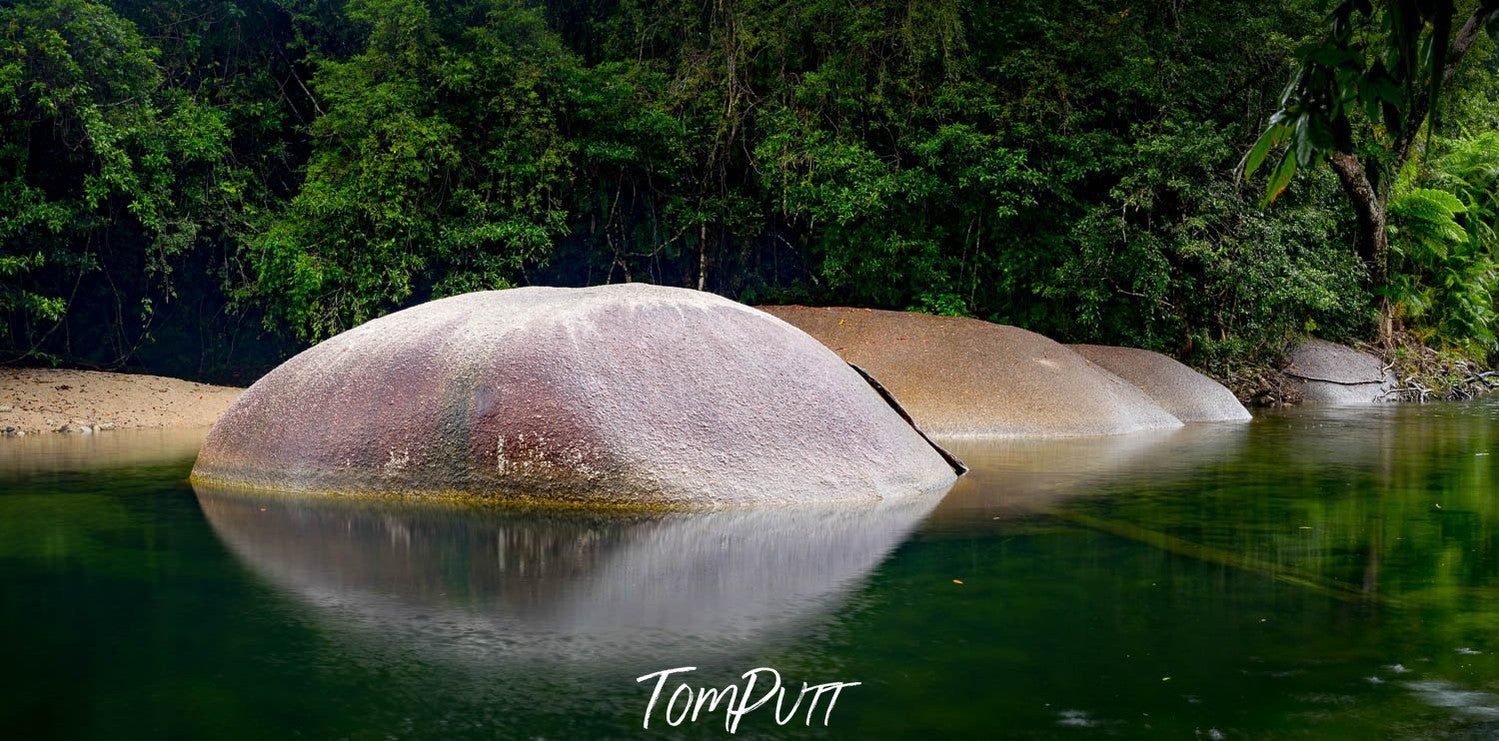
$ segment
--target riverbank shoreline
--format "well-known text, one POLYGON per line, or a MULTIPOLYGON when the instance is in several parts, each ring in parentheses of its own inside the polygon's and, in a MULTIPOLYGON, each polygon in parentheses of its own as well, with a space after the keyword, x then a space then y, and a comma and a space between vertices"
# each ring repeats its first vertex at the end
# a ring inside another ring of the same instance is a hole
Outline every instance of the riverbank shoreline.
MULTIPOLYGON (((1499 369, 1483 357, 1452 349, 1437 349, 1401 332, 1392 347, 1363 342, 1334 345, 1353 355, 1364 354, 1377 369, 1368 381, 1384 381, 1384 387, 1368 401, 1372 403, 1424 403, 1432 401, 1457 401, 1473 399, 1499 391, 1499 369)), ((1236 365, 1197 369, 1225 386, 1248 408, 1272 408, 1298 405, 1309 400, 1302 397, 1304 379, 1289 370, 1295 346, 1289 346, 1270 359, 1236 365)))
MULTIPOLYGON (((195 382, 163 376, 105 371, 12 367, 0 367, 0 437, 61 433, 86 434, 127 429, 209 429, 244 389, 195 382)), ((1499 388, 1499 374, 1455 353, 1443 353, 1406 342, 1399 351, 1383 351, 1365 344, 1356 349, 1378 356, 1399 378, 1397 392, 1385 400, 1392 403, 1471 398, 1499 388)), ((1249 366, 1227 373, 1196 369, 1226 386, 1248 409, 1296 406, 1302 401, 1289 376, 1275 366, 1268 365, 1249 366)))
POLYGON ((0 368, 0 435, 9 437, 55 433, 89 434, 127 429, 186 429, 211 427, 244 389, 204 384, 161 376, 99 371, 5 367, 0 368))

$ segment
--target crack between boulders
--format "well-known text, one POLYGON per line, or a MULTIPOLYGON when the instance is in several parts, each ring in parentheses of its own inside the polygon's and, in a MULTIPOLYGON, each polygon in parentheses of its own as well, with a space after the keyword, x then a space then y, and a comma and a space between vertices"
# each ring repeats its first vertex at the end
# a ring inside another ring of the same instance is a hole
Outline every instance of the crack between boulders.
POLYGON ((858 373, 887 403, 894 410, 910 425, 913 430, 945 460, 960 477, 969 471, 968 466, 960 459, 935 442, 923 431, 919 427, 894 396, 870 373, 856 364, 849 361, 848 365, 858 373))
POLYGON ((1331 379, 1303 376, 1283 371, 1286 376, 1300 380, 1307 381, 1313 381, 1346 386, 1355 386, 1379 384, 1385 384, 1385 379, 1369 381, 1340 381, 1331 379))

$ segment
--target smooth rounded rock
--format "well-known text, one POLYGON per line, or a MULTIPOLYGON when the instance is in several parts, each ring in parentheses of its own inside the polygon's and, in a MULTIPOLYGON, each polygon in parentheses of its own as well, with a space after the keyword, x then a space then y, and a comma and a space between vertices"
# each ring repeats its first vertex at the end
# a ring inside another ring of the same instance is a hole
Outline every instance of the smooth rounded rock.
POLYGON ((1282 370, 1296 383, 1305 401, 1339 404, 1366 404, 1382 400, 1396 384, 1396 379, 1377 357, 1346 346, 1311 337, 1291 351, 1288 365, 1282 370))
POLYGON ((924 431, 937 436, 1069 436, 1124 433, 1182 426, 1181 422, 1131 384, 1093 364, 1073 350, 1034 332, 973 319, 865 309, 786 306, 762 308, 813 335, 848 361, 866 369, 888 389, 924 431))
POLYGON ((364 324, 315 346, 286 362, 245 391, 210 432, 192 474, 197 483, 273 489, 357 494, 442 495, 549 504, 694 507, 802 502, 869 501, 945 489, 955 480, 954 468, 853 369, 808 335, 767 314, 709 293, 628 283, 584 289, 528 288, 467 294, 426 303, 364 324))
POLYGON ((1253 418, 1231 391, 1216 381, 1164 354, 1137 348, 1078 344, 1070 346, 1085 358, 1141 389, 1165 410, 1183 422, 1247 421, 1253 418))

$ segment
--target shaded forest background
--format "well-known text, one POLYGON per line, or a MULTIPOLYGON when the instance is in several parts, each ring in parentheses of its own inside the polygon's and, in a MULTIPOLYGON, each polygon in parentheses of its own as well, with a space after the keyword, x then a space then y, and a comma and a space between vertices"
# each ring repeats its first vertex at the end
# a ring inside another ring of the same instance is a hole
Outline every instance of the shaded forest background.
POLYGON ((1326 27, 1328 8, 1322 1, 857 1, 419 0, 3 0, 0 24, 0 360, 140 370, 206 380, 248 382, 296 349, 383 313, 443 295, 526 284, 583 285, 634 280, 701 288, 749 303, 839 304, 965 315, 1026 327, 1063 340, 1132 345, 1166 352, 1218 373, 1274 358, 1290 339, 1312 332, 1339 340, 1370 337, 1379 299, 1390 299, 1409 337, 1485 359, 1494 352, 1493 254, 1499 150, 1499 60, 1488 36, 1479 40, 1447 90, 1440 126, 1392 179, 1389 286, 1372 286, 1354 248, 1354 215, 1328 168, 1307 169, 1271 208, 1236 169, 1275 111, 1303 44, 1326 27))

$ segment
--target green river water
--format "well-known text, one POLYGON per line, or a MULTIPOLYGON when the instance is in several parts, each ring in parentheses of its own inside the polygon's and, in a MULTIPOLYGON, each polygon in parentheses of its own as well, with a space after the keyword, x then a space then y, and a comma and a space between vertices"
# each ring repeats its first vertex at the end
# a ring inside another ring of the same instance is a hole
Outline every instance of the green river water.
POLYGON ((193 434, 122 432, 0 441, 0 738, 550 738, 727 737, 722 711, 669 727, 660 706, 642 729, 652 684, 636 678, 662 669, 697 666, 664 685, 727 685, 753 667, 774 667, 798 691, 802 683, 849 682, 832 712, 777 725, 770 704, 743 716, 735 736, 878 737, 1404 738, 1499 737, 1499 403, 1478 403, 1261 413, 1253 423, 1109 438, 949 445, 975 469, 943 498, 886 507, 610 516, 201 492, 184 483, 199 441, 193 434))

